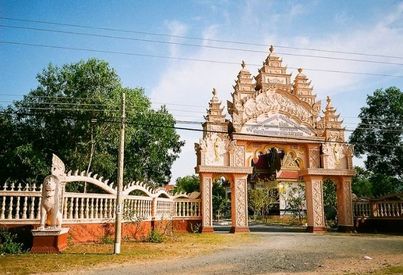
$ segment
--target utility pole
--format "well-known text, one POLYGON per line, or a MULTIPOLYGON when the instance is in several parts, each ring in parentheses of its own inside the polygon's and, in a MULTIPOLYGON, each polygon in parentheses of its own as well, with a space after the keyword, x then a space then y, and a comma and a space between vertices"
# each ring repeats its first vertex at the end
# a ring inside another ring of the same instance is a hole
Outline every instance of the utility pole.
POLYGON ((121 246, 122 217, 123 207, 122 198, 121 194, 123 186, 123 179, 124 157, 124 153, 125 131, 125 121, 126 117, 125 110, 125 94, 126 93, 122 92, 121 107, 121 115, 120 134, 118 162, 117 186, 116 210, 115 233, 114 254, 120 254, 121 246))

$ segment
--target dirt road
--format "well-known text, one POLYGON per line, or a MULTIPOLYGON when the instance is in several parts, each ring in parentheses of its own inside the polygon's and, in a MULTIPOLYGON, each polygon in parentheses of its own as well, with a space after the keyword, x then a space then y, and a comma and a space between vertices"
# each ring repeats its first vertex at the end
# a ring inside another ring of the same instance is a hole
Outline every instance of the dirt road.
POLYGON ((261 232, 259 233, 250 233, 256 238, 256 242, 244 244, 216 251, 210 254, 178 259, 167 259, 162 261, 109 267, 83 272, 87 274, 212 274, 244 274, 291 273, 366 273, 391 266, 403 265, 403 236, 367 235, 331 233, 321 234, 272 232, 268 233, 261 232))

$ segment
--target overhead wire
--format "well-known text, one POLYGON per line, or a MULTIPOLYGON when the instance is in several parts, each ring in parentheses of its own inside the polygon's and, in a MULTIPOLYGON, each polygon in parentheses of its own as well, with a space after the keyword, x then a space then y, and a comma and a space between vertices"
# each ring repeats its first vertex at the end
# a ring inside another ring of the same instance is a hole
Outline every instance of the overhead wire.
MULTIPOLYGON (((174 45, 205 48, 223 50, 248 52, 259 53, 267 53, 267 51, 248 49, 218 46, 194 44, 180 42, 168 41, 156 40, 139 38, 116 36, 101 34, 87 33, 72 31, 59 30, 39 28, 33 27, 26 27, 0 24, 0 28, 7 28, 48 32, 65 34, 103 38, 115 39, 137 41, 150 43, 154 43, 174 45)), ((348 58, 338 57, 325 56, 302 54, 293 53, 285 52, 276 52, 280 55, 304 57, 322 59, 334 60, 355 62, 368 63, 379 64, 394 65, 403 66, 403 63, 400 63, 384 61, 369 60, 348 58)))
MULTIPOLYGON (((66 111, 73 112, 71 111, 90 112, 120 112, 116 109, 81 109, 77 108, 73 109, 69 108, 49 108, 27 107, 23 107, 24 110, 30 110, 37 111, 35 110, 46 111, 66 111)), ((297 130, 302 130, 306 129, 305 127, 291 126, 281 126, 265 124, 250 124, 245 126, 249 127, 266 128, 297 130)), ((369 128, 363 127, 357 127, 356 129, 352 129, 344 128, 343 130, 347 132, 352 132, 355 130, 374 130, 382 132, 399 133, 403 133, 403 129, 391 129, 377 128, 373 126, 369 128)), ((183 124, 195 124, 200 125, 204 122, 195 121, 175 120, 177 122, 183 124)), ((18 115, 18 110, 17 112, 13 111, 3 111, 2 113, 13 113, 18 115)), ((337 128, 332 128, 329 130, 340 130, 337 128)), ((35 115, 34 113, 29 115, 35 115)), ((235 126, 238 124, 234 124, 235 126)))
MULTIPOLYGON (((57 26, 80 28, 87 29, 107 31, 116 32, 129 33, 154 36, 158 36, 172 38, 176 38, 192 40, 223 43, 245 45, 262 47, 266 47, 268 45, 254 42, 248 42, 236 40, 230 40, 216 39, 197 37, 170 34, 164 33, 158 33, 147 31, 130 30, 126 29, 118 28, 93 26, 78 24, 56 22, 52 21, 38 20, 26 19, 22 18, 8 17, 0 16, 0 19, 19 22, 37 23, 42 24, 57 26)), ((403 59, 402 56, 385 55, 379 54, 358 52, 346 51, 333 50, 313 48, 308 48, 277 44, 274 44, 275 47, 288 49, 310 51, 314 51, 328 53, 333 53, 342 54, 363 56, 372 57, 391 58, 396 59, 403 59)))
MULTIPOLYGON (((54 105, 79 106, 108 106, 107 104, 97 103, 82 103, 83 100, 88 100, 92 101, 94 98, 85 98, 79 97, 75 98, 71 98, 60 96, 38 96, 24 95, 28 98, 33 100, 40 99, 56 99, 56 101, 30 102, 24 104, 22 107, 27 106, 27 104, 36 105, 54 105), (63 100, 74 100, 79 102, 67 102, 63 100), (57 100, 61 100, 62 102, 57 101, 57 100)), ((161 106, 166 105, 164 106, 175 106, 196 107, 204 110, 198 110, 176 109, 167 107, 167 110, 171 112, 187 113, 191 113, 198 114, 197 118, 206 114, 205 110, 207 106, 196 105, 182 104, 176 103, 150 102, 153 106, 153 104, 161 106)), ((385 124, 375 124, 363 123, 362 120, 372 121, 374 122, 379 121, 383 122, 387 121, 394 122, 403 122, 403 120, 395 119, 384 119, 364 117, 364 118, 359 117, 343 116, 343 120, 345 118, 360 119, 362 122, 347 122, 343 121, 343 125, 344 124, 356 125, 357 124, 373 126, 382 126, 385 124)), ((15 100, 0 100, 0 102, 8 102, 12 103, 15 100)), ((0 95, 12 95, 10 94, 4 94, 0 93, 0 95)), ((190 117, 196 117, 195 115, 190 117)))
MULTIPOLYGON (((77 51, 83 51, 99 53, 114 54, 133 56, 145 57, 166 59, 180 61, 200 62, 216 64, 235 65, 239 65, 238 62, 225 61, 221 61, 209 59, 194 58, 182 57, 178 57, 162 55, 158 55, 142 53, 126 52, 120 51, 104 50, 88 48, 72 47, 52 45, 45 44, 31 43, 22 42, 14 41, 0 40, 0 44, 16 45, 25 46, 46 48, 55 49, 59 49, 77 51)), ((364 72, 357 72, 327 69, 309 68, 305 67, 304 70, 309 71, 346 74, 359 75, 372 76, 377 77, 381 76, 384 77, 388 77, 403 78, 403 75, 396 75, 376 73, 364 72)), ((262 65, 256 64, 247 64, 251 66, 259 67, 262 65)), ((296 67, 287 67, 293 69, 299 69, 296 67)))

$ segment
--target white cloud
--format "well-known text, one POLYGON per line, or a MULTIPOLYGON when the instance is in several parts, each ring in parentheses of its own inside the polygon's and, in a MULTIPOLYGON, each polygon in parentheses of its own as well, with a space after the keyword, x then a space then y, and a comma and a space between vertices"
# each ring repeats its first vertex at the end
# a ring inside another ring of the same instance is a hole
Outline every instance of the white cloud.
MULTIPOLYGON (((181 40, 173 36, 184 36, 186 34, 188 27, 184 24, 178 21, 174 20, 175 21, 166 21, 165 24, 168 29, 169 33, 173 37, 170 38, 170 42, 174 42, 177 43, 181 40)), ((171 57, 175 57, 178 56, 179 46, 172 43, 169 47, 170 55, 171 57)))
MULTIPOLYGON (((151 101, 166 102, 187 105, 193 105, 201 107, 167 106, 178 120, 202 120, 210 98, 212 88, 216 88, 223 103, 230 98, 234 81, 240 69, 240 65, 180 61, 182 62, 172 62, 160 79, 159 83, 151 91, 151 101), (184 109, 191 112, 173 111, 176 109, 184 109)), ((247 16, 260 8, 256 1, 248 2, 240 19, 242 23, 249 18, 248 28, 262 34, 262 42, 272 42, 281 41, 281 45, 289 45, 298 47, 311 48, 350 52, 364 52, 378 54, 403 56, 403 40, 402 29, 393 27, 394 23, 402 20, 403 4, 399 5, 397 9, 383 20, 373 26, 352 30, 348 29, 339 33, 325 34, 317 39, 301 35, 296 37, 285 37, 271 29, 265 29, 264 24, 254 17, 247 16)), ((283 63, 293 67, 299 67, 359 72, 398 74, 403 74, 400 66, 390 66, 375 64, 291 56, 278 54, 283 57, 283 63)), ((351 89, 368 85, 368 81, 384 81, 384 78, 376 79, 358 75, 319 72, 306 70, 305 72, 311 80, 319 99, 323 99, 328 95, 337 95, 351 89)), ((240 62, 244 59, 247 64, 261 64, 268 54, 247 52, 215 50, 204 48, 195 48, 194 52, 188 53, 186 57, 192 58, 234 62, 240 62)), ((181 133, 182 137, 187 141, 179 160, 173 166, 173 180, 180 176, 194 173, 194 168, 196 161, 193 145, 201 136, 201 132, 181 133)), ((211 25, 204 30, 203 35, 204 39, 227 39, 218 34, 223 32, 220 25, 211 25)), ((277 53, 284 52, 325 56, 330 54, 323 53, 276 48, 277 53)), ((187 29, 185 25, 177 22, 170 24, 172 32, 183 34, 187 29)), ((365 59, 380 60, 372 57, 337 54, 330 55, 335 56, 358 59, 365 59)), ((247 67, 254 76, 257 72, 257 67, 247 67)), ((171 55, 179 55, 178 48, 171 50, 171 55)), ((231 33, 230 37, 240 37, 236 40, 243 40, 240 32, 237 36, 231 33)), ((274 14, 271 22, 277 21, 280 16, 274 14)), ((343 106, 337 106, 339 112, 343 113, 343 106)), ((348 100, 354 100, 355 95, 350 95, 348 100)), ((297 9, 293 12, 297 14, 302 12, 297 9)), ((208 44, 207 40, 203 41, 204 45, 208 44)), ((294 68, 288 72, 296 72, 294 68)))

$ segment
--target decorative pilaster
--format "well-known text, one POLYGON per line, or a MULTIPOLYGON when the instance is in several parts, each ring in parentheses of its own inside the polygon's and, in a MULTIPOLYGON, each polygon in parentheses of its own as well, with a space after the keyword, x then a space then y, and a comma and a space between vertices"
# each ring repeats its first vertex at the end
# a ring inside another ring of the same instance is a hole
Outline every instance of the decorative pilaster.
POLYGON ((306 205, 307 206, 308 230, 310 232, 320 232, 326 230, 325 225, 324 215, 323 198, 323 186, 322 177, 304 176, 305 185, 306 205))
POLYGON ((202 233, 213 232, 214 232, 213 226, 212 203, 212 185, 213 183, 212 174, 206 174, 200 173, 200 184, 201 196, 202 202, 201 200, 202 214, 202 233))
POLYGON ((247 175, 234 175, 234 180, 231 184, 231 213, 232 222, 231 233, 249 232, 248 223, 248 215, 247 192, 247 175))
POLYGON ((339 231, 353 231, 353 221, 352 200, 351 177, 340 177, 337 183, 337 207, 338 223, 338 227, 339 231))

